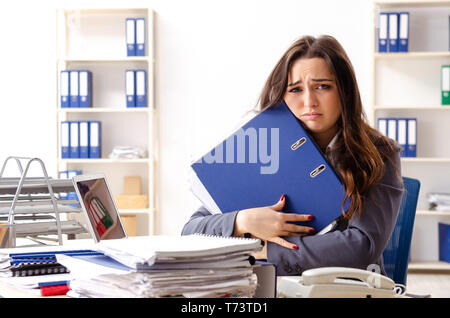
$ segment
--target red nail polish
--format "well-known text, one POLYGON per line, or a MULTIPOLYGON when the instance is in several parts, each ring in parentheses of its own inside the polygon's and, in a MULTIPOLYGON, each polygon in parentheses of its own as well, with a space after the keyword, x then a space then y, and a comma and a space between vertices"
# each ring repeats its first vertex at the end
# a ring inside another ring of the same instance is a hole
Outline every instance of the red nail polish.
POLYGON ((299 248, 296 244, 295 246, 294 244, 293 249, 298 250, 299 250, 299 248))
POLYGON ((309 233, 315 233, 318 232, 314 229, 311 229, 310 228, 309 233))
POLYGON ((310 220, 314 219, 314 216, 313 215, 309 215, 308 218, 308 220, 310 220))
POLYGON ((284 200, 285 196, 283 193, 281 197, 280 196, 280 201, 284 200))

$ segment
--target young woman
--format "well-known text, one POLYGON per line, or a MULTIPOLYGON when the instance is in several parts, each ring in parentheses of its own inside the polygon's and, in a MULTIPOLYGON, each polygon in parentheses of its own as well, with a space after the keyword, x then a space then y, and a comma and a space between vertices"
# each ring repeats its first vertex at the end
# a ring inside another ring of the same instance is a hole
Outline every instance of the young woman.
POLYGON ((292 224, 292 221, 303 221, 312 219, 313 215, 290 214, 281 212, 284 205, 284 195, 272 206, 255 208, 213 215, 203 207, 194 213, 183 229, 182 234, 201 233, 229 236, 241 236, 247 233, 266 242, 264 249, 255 255, 277 265, 277 275, 299 275, 306 269, 328 266, 340 266, 367 269, 375 263, 383 274, 382 253, 394 228, 403 192, 403 186, 401 177, 399 147, 368 125, 363 109, 354 70, 344 50, 335 38, 328 36, 313 37, 305 36, 293 43, 283 55, 269 76, 260 97, 260 111, 284 101, 291 111, 301 122, 314 139, 343 182, 350 205, 346 211, 342 207, 342 216, 336 227, 327 233, 320 235, 311 235, 315 229, 292 224))

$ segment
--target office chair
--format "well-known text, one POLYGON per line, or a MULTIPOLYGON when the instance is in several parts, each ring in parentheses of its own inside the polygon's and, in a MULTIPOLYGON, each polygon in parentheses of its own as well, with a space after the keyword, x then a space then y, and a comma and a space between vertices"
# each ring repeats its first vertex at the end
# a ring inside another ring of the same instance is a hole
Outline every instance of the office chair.
POLYGON ((383 257, 386 274, 398 284, 406 285, 407 268, 408 264, 410 249, 413 228, 417 204, 420 187, 420 181, 416 179, 406 177, 402 177, 406 191, 403 195, 401 204, 398 215, 397 221, 392 234, 383 253, 383 257))

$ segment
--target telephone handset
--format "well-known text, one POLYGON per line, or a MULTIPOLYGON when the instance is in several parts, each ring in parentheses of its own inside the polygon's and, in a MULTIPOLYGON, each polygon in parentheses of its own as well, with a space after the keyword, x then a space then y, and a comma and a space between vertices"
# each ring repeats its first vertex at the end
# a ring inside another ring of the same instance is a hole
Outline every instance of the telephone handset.
POLYGON ((395 297, 403 295, 400 288, 389 278, 381 274, 356 268, 336 267, 324 267, 304 271, 302 276, 289 276, 281 277, 278 284, 278 297, 343 297, 347 298, 356 297, 395 297))

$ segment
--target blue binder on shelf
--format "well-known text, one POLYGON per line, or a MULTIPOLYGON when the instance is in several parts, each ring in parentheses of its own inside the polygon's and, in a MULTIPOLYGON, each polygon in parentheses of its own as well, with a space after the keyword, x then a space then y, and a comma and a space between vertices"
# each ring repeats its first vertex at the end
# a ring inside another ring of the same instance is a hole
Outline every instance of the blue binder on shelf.
MULTIPOLYGON (((61 179, 68 179, 68 176, 67 171, 59 171, 58 174, 58 178, 61 179)), ((67 200, 68 199, 68 195, 67 193, 59 192, 58 195, 59 195, 59 199, 63 200, 67 200)))
POLYGON ((406 151, 407 143, 407 136, 408 132, 407 125, 407 119, 405 118, 398 118, 397 121, 397 141, 401 148, 401 152, 400 153, 401 157, 406 157, 407 155, 406 151))
POLYGON ((135 80, 136 86, 136 107, 147 107, 147 93, 146 95, 147 88, 147 84, 146 71, 144 70, 138 69, 140 70, 136 70, 135 74, 136 74, 135 80))
MULTIPOLYGON (((281 195, 285 193, 286 203, 283 211, 288 213, 311 214, 315 216, 314 220, 304 223, 320 231, 342 215, 341 207, 346 192, 339 178, 300 122, 291 112, 286 104, 283 102, 260 113, 208 153, 191 165, 191 189, 195 196, 213 213, 224 213, 242 209, 273 205, 279 201, 281 195)), ((345 209, 351 203, 347 199, 345 209)))
POLYGON ((62 121, 61 123, 60 130, 60 134, 61 154, 61 158, 64 159, 70 158, 70 122, 66 121, 62 121))
POLYGON ((78 72, 79 76, 79 107, 91 107, 92 105, 92 74, 90 71, 86 70, 81 70, 78 72))
POLYGON ((79 143, 80 153, 79 157, 82 158, 89 158, 89 122, 87 121, 80 121, 79 124, 79 143))
POLYGON ((378 118, 377 121, 377 128, 379 132, 385 136, 387 136, 387 118, 378 118))
POLYGON ((387 118, 387 137, 395 141, 397 141, 397 120, 394 118, 387 118))
POLYGON ((70 107, 79 107, 79 75, 78 71, 76 71, 72 70, 71 72, 70 70, 70 107))
POLYGON ((388 13, 382 11, 379 15, 379 20, 378 41, 378 52, 387 52, 388 46, 388 36, 389 24, 388 13))
POLYGON ((66 108, 70 107, 70 96, 69 91, 70 93, 69 76, 70 72, 66 70, 64 70, 60 72, 60 107, 62 108, 66 108))
POLYGON ((398 47, 398 51, 401 52, 408 52, 409 36, 409 13, 407 12, 400 12, 399 15, 399 31, 398 38, 399 36, 398 47))
POLYGON ((388 44, 388 48, 389 52, 398 52, 398 46, 399 48, 398 41, 399 26, 398 28, 399 13, 391 12, 387 15, 389 16, 388 29, 388 37, 389 39, 388 44))
MULTIPOLYGON (((59 171, 59 173, 58 174, 60 179, 72 179, 74 176, 82 174, 82 172, 81 170, 73 169, 74 170, 69 170, 59 171)), ((61 193, 60 191, 59 196, 59 198, 63 200, 78 200, 78 198, 75 192, 65 193, 61 193)))
POLYGON ((136 84, 135 86, 136 78, 135 71, 133 70, 126 70, 125 73, 125 80, 126 100, 126 106, 129 107, 135 107, 136 105, 135 94, 136 96, 135 90, 136 92, 136 84))
POLYGON ((417 119, 415 118, 411 118, 407 119, 407 130, 408 132, 406 154, 407 157, 416 157, 417 155, 417 119))
POLYGON ((145 28, 145 19, 143 18, 136 18, 136 56, 145 56, 146 54, 146 43, 145 39, 146 35, 145 28))
POLYGON ((101 122, 99 121, 90 121, 89 124, 89 154, 90 158, 101 158, 101 122))
POLYGON ((77 121, 71 121, 69 122, 70 126, 70 158, 80 158, 80 152, 79 141, 80 143, 79 134, 79 122, 77 121))
POLYGON ((127 52, 127 56, 136 56, 136 25, 135 27, 136 22, 134 18, 127 18, 126 21, 126 38, 127 52))

